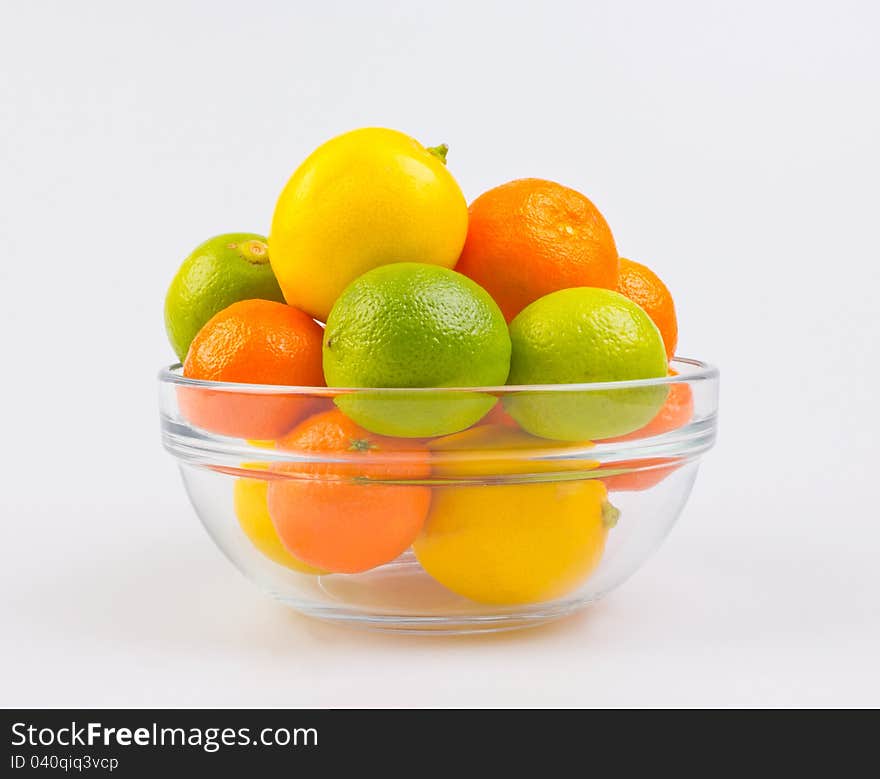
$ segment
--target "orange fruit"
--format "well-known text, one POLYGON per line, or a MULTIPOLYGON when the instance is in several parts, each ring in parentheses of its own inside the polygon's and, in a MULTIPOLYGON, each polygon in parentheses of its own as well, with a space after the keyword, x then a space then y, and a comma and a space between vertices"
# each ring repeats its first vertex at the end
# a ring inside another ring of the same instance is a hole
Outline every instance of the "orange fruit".
POLYGON ((621 473, 602 478, 609 492, 634 491, 643 491, 655 486, 680 467, 682 463, 680 458, 655 458, 614 463, 613 468, 641 468, 627 473, 621 473))
POLYGON ((602 439, 602 443, 630 440, 658 435, 681 427, 689 422, 693 414, 694 406, 692 390, 687 383, 675 383, 670 385, 666 399, 663 405, 651 421, 638 430, 622 436, 602 439))
MULTIPOLYGON (((322 329, 311 317, 295 308, 276 302, 254 299, 235 303, 214 315, 203 327, 192 342, 183 367, 184 377, 224 382, 304 386, 324 386, 322 367, 322 329)), ((180 387, 178 397, 180 410, 194 425, 219 434, 251 439, 274 439, 284 434, 315 408, 316 401, 308 397, 283 394, 275 395, 180 387)))
MULTIPOLYGON (((688 384, 672 384, 665 403, 658 413, 647 425, 636 431, 627 435, 603 440, 604 443, 650 437, 674 430, 687 424, 692 419, 694 407, 692 390, 688 384)), ((647 489, 656 485, 677 469, 681 464, 677 458, 655 458, 617 462, 608 466, 615 468, 651 468, 646 470, 636 470, 603 478, 609 491, 638 491, 647 489)))
POLYGON ((674 302, 669 290, 661 279, 647 267, 637 262, 620 257, 617 291, 639 305, 649 316, 661 332, 668 359, 672 360, 677 345, 678 329, 674 302))
POLYGON ((528 178, 513 181, 490 190, 478 197, 469 207, 469 227, 463 251, 455 269, 468 276, 489 291, 509 321, 530 303, 547 294, 564 288, 589 286, 616 289, 618 273, 618 254, 611 231, 603 216, 589 199, 577 191, 547 180, 528 178))
POLYGON ((431 501, 431 487, 415 484, 395 484, 387 482, 428 479, 431 472, 429 454, 422 443, 409 439, 392 438, 372 433, 354 423, 339 410, 331 410, 308 418, 275 444, 277 448, 312 455, 325 461, 275 464, 271 469, 281 477, 269 482, 267 497, 269 513, 282 544, 297 558, 315 567, 338 573, 358 573, 393 560, 408 548, 419 533, 425 521, 431 501))
POLYGON ((519 424, 505 409, 503 404, 500 399, 492 408, 475 426, 498 425, 516 429, 520 429, 519 424))
MULTIPOLYGON (((320 575, 323 571, 307 565, 290 554, 282 544, 268 514, 267 499, 268 481, 263 478, 250 478, 242 477, 235 480, 233 490, 233 506, 238 523, 246 537, 256 549, 273 562, 286 568, 305 574, 320 575)), ((269 467, 269 463, 248 463, 243 466, 249 470, 266 471, 269 467)))

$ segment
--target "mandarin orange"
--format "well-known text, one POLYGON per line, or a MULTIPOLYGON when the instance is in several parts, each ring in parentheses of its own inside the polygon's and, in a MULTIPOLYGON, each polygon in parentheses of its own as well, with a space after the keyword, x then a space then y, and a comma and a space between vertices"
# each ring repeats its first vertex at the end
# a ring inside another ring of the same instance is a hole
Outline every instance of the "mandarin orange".
POLYGON ((423 443, 412 439, 391 438, 372 433, 354 423, 338 409, 311 416, 275 444, 277 448, 301 453, 309 458, 302 462, 276 464, 271 469, 280 477, 269 483, 267 498, 269 513, 282 544, 296 557, 313 566, 337 573, 361 572, 393 560, 409 547, 420 531, 427 515, 431 499, 431 488, 420 484, 388 483, 427 479, 431 475, 430 456, 423 443))
POLYGON ((489 291, 509 321, 531 302, 547 294, 564 288, 589 286, 616 289, 618 273, 618 254, 610 228, 601 213, 589 199, 579 192, 554 182, 535 178, 517 179, 488 191, 475 199, 469 209, 469 226, 464 248, 455 270, 468 276, 489 291))
POLYGON ((672 296, 665 284, 651 269, 640 263, 624 258, 620 258, 617 290, 642 308, 657 326, 662 336, 668 359, 672 360, 677 345, 678 331, 676 312, 672 296))
MULTIPOLYGON (((322 329, 310 316, 295 308, 281 303, 254 299, 235 303, 219 312, 206 323, 193 340, 183 367, 184 377, 212 381, 276 385, 324 386, 322 367, 322 329)), ((263 394, 204 388, 179 387, 178 400, 182 413, 196 426, 219 434, 252 439, 274 439, 281 436, 315 408, 316 400, 293 394, 263 394)))
MULTIPOLYGON (((672 384, 663 407, 649 423, 637 431, 617 438, 603 439, 601 443, 622 441, 659 435, 682 427, 692 420, 694 409, 693 393, 689 385, 684 383, 672 384)), ((627 473, 616 474, 602 479, 610 491, 640 491, 655 486, 682 465, 678 458, 654 458, 614 463, 613 468, 633 468, 638 469, 627 473)))
POLYGON ((483 418, 477 422, 475 426, 494 425, 500 425, 515 429, 520 429, 519 424, 505 409, 503 404, 500 399, 483 418))

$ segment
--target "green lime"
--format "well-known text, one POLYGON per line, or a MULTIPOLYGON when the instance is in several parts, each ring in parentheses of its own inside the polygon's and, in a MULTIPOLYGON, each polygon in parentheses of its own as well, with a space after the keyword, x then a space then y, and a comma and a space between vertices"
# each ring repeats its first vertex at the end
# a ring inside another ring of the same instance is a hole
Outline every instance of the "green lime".
MULTIPOLYGON (((500 309, 484 289, 465 276, 440 266, 414 263, 399 263, 378 267, 358 277, 340 295, 329 314, 324 335, 323 368, 329 386, 359 388, 478 387, 504 384, 509 370, 511 346, 506 324, 500 309)), ((485 415, 497 400, 487 393, 390 393, 374 392, 340 395, 335 402, 350 418, 374 433, 406 437, 424 437, 444 435, 465 429, 485 415)))
MULTIPOLYGON (((509 384, 567 384, 633 380, 667 376, 668 369, 664 344, 658 328, 640 307, 619 293, 605 289, 581 287, 561 290, 538 299, 521 311, 510 324, 512 350, 509 384)), ((664 403, 667 393, 665 385, 614 390, 550 391, 511 394, 504 399, 505 408, 527 432, 546 438, 577 441, 607 438, 627 434, 648 423, 664 403)))
POLYGON ((170 343, 180 360, 184 360, 192 340, 204 324, 215 314, 236 302, 249 299, 264 299, 284 303, 283 296, 270 265, 266 238, 257 234, 245 233, 231 233, 217 236, 201 244, 184 260, 169 287, 165 300, 165 324, 170 343))

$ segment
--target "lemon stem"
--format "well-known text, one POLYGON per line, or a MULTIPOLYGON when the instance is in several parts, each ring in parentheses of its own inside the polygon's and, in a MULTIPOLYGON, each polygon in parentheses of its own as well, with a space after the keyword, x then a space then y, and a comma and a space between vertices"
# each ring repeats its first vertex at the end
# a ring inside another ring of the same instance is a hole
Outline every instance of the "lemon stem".
POLYGON ((447 161, 448 145, 444 143, 437 146, 425 148, 427 151, 436 157, 445 165, 447 161))
POLYGON ((610 529, 616 526, 620 515, 620 511, 608 501, 604 501, 601 508, 603 526, 607 529, 610 529))

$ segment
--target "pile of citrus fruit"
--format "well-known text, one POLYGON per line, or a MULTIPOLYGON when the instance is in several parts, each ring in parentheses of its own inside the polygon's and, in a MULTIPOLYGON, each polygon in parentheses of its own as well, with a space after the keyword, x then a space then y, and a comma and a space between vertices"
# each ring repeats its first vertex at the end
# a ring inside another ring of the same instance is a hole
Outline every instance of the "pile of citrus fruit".
POLYGON ((234 510, 247 539, 272 562, 306 575, 359 573, 384 564, 411 548, 423 569, 445 587, 476 602, 506 604, 542 602, 572 592, 595 570, 619 513, 609 500, 609 492, 650 488, 676 467, 626 469, 599 478, 584 453, 592 444, 658 434, 688 423, 694 408, 689 386, 649 383, 620 390, 503 392, 503 385, 567 385, 665 377, 677 342, 677 322, 671 294, 658 276, 642 264, 619 257, 611 229, 595 205, 579 192, 548 180, 513 180, 484 193, 469 205, 446 165, 446 146, 427 148, 397 130, 370 128, 348 132, 321 145, 295 170, 278 199, 268 238, 246 232, 220 235, 200 245, 183 263, 167 291, 165 317, 168 336, 188 378, 229 383, 344 388, 346 392, 258 392, 198 385, 179 387, 179 410, 194 426, 298 455, 244 464, 234 490, 234 510), (566 455, 550 460, 515 455, 555 451, 566 455))

